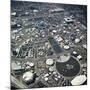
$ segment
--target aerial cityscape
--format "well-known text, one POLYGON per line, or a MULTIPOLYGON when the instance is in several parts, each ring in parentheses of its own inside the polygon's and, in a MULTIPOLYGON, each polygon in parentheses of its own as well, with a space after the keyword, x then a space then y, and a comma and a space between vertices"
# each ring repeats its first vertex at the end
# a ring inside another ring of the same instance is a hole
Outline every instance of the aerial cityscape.
POLYGON ((50 3, 37 2, 25 1, 19 1, 11 0, 11 89, 20 89, 39 88, 54 87, 75 86, 83 85, 87 85, 87 6, 85 5, 74 5, 70 4, 50 3))

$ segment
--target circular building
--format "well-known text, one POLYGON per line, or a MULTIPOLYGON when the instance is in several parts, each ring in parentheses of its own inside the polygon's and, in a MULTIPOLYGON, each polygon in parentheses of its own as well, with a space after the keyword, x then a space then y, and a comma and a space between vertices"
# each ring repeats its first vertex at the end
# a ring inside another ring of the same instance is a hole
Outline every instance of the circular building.
POLYGON ((28 71, 24 73, 22 77, 23 81, 27 84, 30 84, 34 82, 35 80, 35 76, 36 78, 35 73, 30 72, 32 71, 28 71))
POLYGON ((46 62, 47 66, 48 64, 49 66, 54 64, 54 63, 53 59, 47 59, 46 62))
POLYGON ((78 61, 73 57, 70 57, 68 61, 64 62, 58 62, 57 60, 56 64, 56 68, 59 73, 63 76, 68 77, 73 77, 77 75, 79 73, 80 69, 80 65, 78 61))
POLYGON ((80 75, 76 77, 71 81, 71 84, 75 86, 78 85, 84 85, 82 84, 86 83, 87 77, 84 75, 80 75))

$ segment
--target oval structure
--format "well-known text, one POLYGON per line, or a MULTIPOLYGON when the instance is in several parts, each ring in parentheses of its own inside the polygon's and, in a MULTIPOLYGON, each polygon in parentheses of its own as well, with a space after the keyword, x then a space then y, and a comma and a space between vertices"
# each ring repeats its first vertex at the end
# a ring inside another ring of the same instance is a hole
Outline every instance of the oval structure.
POLYGON ((72 86, 73 85, 82 85, 86 80, 87 79, 85 75, 80 75, 76 77, 71 81, 72 86))
POLYGON ((75 58, 71 57, 70 58, 68 61, 64 62, 56 62, 56 68, 59 73, 63 76, 68 77, 73 77, 77 75, 79 73, 80 69, 80 64, 79 63, 75 58))
POLYGON ((25 73, 24 72, 23 77, 24 81, 27 82, 32 81, 34 77, 34 74, 31 72, 29 71, 25 73))

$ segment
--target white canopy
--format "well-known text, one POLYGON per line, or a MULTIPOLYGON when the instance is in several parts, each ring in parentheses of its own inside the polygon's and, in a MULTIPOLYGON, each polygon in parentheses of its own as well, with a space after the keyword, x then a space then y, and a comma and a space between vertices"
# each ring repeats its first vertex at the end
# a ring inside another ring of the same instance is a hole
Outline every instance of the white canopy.
POLYGON ((33 73, 29 71, 29 72, 24 73, 23 75, 23 79, 26 81, 32 81, 34 77, 34 74, 33 73))
POLYGON ((80 75, 76 77, 71 81, 72 86, 73 85, 79 85, 83 84, 86 80, 87 79, 85 75, 80 75))

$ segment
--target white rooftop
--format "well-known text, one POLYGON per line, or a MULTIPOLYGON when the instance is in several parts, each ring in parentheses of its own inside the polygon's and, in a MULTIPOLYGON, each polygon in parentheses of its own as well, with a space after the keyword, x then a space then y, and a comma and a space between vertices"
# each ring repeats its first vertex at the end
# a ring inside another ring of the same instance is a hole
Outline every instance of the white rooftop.
POLYGON ((47 81, 48 81, 48 77, 45 77, 44 80, 47 81))
POLYGON ((12 62, 11 66, 13 70, 21 69, 21 66, 17 64, 14 62, 12 62))
POLYGON ((73 51, 74 56, 76 54, 78 53, 75 51, 73 51))
POLYGON ((71 46, 65 45, 64 44, 64 49, 68 50, 70 47, 71 46))
POLYGON ((49 71, 53 72, 54 71, 54 67, 49 67, 49 71))
POLYGON ((53 65, 54 62, 53 59, 47 59, 46 62, 47 65, 53 65))
POLYGON ((35 75, 31 72, 29 71, 23 74, 23 78, 25 81, 29 81, 33 80, 34 76, 35 75))
POLYGON ((79 37, 78 39, 77 37, 75 40, 75 43, 79 43, 80 41, 79 37))
POLYGON ((87 79, 85 75, 80 75, 76 77, 71 81, 72 86, 73 85, 79 85, 83 84, 86 80, 87 79))
POLYGON ((82 59, 82 56, 80 55, 77 56, 78 59, 82 59))
POLYGON ((14 16, 16 15, 16 12, 12 12, 11 15, 14 16))

